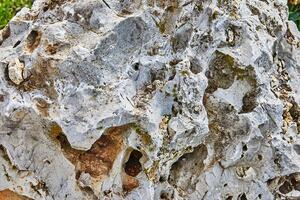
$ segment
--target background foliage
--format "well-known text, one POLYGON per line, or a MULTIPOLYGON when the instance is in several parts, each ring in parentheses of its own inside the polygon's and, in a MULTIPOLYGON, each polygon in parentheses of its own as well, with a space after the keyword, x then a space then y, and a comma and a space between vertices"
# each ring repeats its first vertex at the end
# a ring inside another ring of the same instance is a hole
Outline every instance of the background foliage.
POLYGON ((18 11, 23 7, 26 7, 24 6, 30 7, 32 3, 32 0, 0 0, 0 29, 4 27, 8 22, 16 13, 18 11))
MULTIPOLYGON (((24 6, 29 7, 32 5, 32 0, 0 0, 0 29, 4 27, 8 22, 16 13, 18 11, 24 6)), ((289 20, 291 20, 295 22, 299 30, 300 30, 300 4, 298 0, 288 0, 289 14, 289 20)))
POLYGON ((299 30, 300 30, 300 4, 296 4, 296 5, 289 4, 288 7, 289 5, 289 20, 291 20, 295 22, 299 30))

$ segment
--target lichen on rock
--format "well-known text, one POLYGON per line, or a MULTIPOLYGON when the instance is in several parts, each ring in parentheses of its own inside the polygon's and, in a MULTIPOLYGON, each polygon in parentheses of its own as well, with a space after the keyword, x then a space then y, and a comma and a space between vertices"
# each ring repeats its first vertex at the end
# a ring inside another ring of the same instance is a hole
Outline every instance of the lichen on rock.
POLYGON ((300 199, 300 138, 300 89, 299 53, 300 35, 294 23, 288 21, 287 2, 283 0, 166 0, 125 0, 121 1, 95 0, 35 0, 31 9, 23 8, 0 33, 0 199, 44 199, 48 200, 117 199, 155 200, 160 199, 208 199, 300 199))

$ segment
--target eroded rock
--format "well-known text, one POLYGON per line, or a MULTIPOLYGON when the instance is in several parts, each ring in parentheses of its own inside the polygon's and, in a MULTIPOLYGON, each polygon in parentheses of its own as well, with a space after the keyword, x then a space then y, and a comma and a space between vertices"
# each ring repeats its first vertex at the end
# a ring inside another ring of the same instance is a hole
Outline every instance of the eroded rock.
POLYGON ((0 191, 0 200, 29 200, 29 198, 27 198, 18 194, 18 193, 13 192, 7 189, 6 190, 0 191))
POLYGON ((121 1, 77 0, 35 0, 32 9, 23 8, 0 33, 0 199, 44 199, 48 200, 101 199, 134 199, 138 200, 167 199, 227 199, 299 199, 300 143, 299 136, 300 124, 299 53, 300 35, 294 23, 287 21, 287 2, 283 0, 236 0, 228 1, 206 0, 201 1, 179 0, 127 0, 121 1))

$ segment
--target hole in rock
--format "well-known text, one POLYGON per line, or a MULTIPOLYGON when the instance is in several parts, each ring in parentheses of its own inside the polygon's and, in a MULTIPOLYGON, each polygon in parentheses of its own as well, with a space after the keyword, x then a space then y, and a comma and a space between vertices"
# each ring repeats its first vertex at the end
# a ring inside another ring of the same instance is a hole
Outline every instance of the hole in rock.
POLYGON ((135 71, 138 71, 139 69, 139 65, 141 64, 138 63, 134 63, 136 64, 132 64, 134 65, 132 66, 135 71))
POLYGON ((292 185, 295 186, 299 183, 300 183, 299 177, 300 178, 296 173, 295 176, 291 176, 290 179, 292 185))
POLYGON ((102 193, 104 193, 105 196, 106 194, 106 196, 110 194, 111 192, 111 190, 106 190, 102 193))
POLYGON ((159 182, 165 182, 166 181, 166 177, 162 176, 159 178, 159 182))
POLYGON ((238 200, 247 200, 246 194, 244 192, 242 195, 241 193, 238 197, 238 200))
POLYGON ((288 174, 290 175, 276 177, 267 181, 267 182, 272 193, 277 193, 275 194, 279 196, 282 194, 287 194, 293 191, 294 190, 300 191, 300 173, 291 173, 293 174, 288 174), (278 189, 278 185, 280 185, 279 187, 278 189), (274 187, 275 186, 277 187, 274 187))
POLYGON ((142 153, 136 150, 133 150, 130 155, 128 160, 125 164, 124 169, 127 175, 129 175, 133 177, 137 176, 142 170, 142 166, 139 160, 143 156, 142 153))
POLYGON ((195 190, 196 184, 195 180, 196 182, 196 177, 200 176, 201 173, 204 168, 204 161, 207 157, 208 152, 207 151, 207 147, 202 144, 196 147, 195 147, 193 152, 184 154, 184 155, 179 158, 172 166, 170 171, 170 175, 168 179, 168 182, 173 186, 180 189, 185 191, 190 190, 195 190), (180 181, 182 176, 186 177, 186 180, 190 180, 184 182, 180 181))
POLYGON ((17 41, 13 47, 14 48, 16 48, 21 42, 22 41, 17 41))
POLYGON ((279 190, 282 194, 286 194, 292 191, 293 189, 293 187, 289 181, 285 181, 279 188, 279 190))
POLYGON ((225 199, 228 200, 232 200, 233 198, 233 196, 229 196, 225 199))
POLYGON ((35 30, 32 30, 28 36, 27 37, 27 47, 30 53, 31 52, 32 52, 39 46, 41 38, 41 33, 35 30))
POLYGON ((160 199, 165 200, 171 200, 171 196, 168 192, 164 191, 162 191, 160 195, 160 199))
POLYGON ((255 108, 257 104, 256 100, 259 92, 256 77, 253 66, 241 66, 231 55, 225 54, 217 50, 214 54, 213 59, 210 61, 208 70, 204 73, 208 79, 208 86, 205 91, 206 95, 212 94, 219 89, 222 89, 230 91, 230 87, 241 88, 237 91, 245 91, 242 93, 240 93, 240 98, 242 102, 241 108, 239 108, 241 113, 246 113, 250 112, 255 108), (244 84, 237 84, 236 85, 237 81, 244 84), (247 90, 244 90, 246 86, 247 90))
POLYGON ((264 157, 260 154, 259 153, 257 157, 259 158, 257 159, 261 161, 263 158, 264 157))

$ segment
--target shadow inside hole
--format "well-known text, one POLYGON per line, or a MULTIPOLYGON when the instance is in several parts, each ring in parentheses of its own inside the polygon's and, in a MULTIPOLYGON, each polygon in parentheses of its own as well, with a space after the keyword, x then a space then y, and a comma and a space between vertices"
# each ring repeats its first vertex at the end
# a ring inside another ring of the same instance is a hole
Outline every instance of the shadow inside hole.
POLYGON ((27 47, 30 52, 32 52, 39 46, 41 39, 41 33, 35 30, 32 30, 29 34, 27 38, 27 47))
POLYGON ((126 174, 131 176, 134 177, 138 175, 142 170, 142 166, 139 160, 143 156, 142 153, 136 150, 133 150, 130 154, 128 161, 125 164, 124 169, 126 174))

